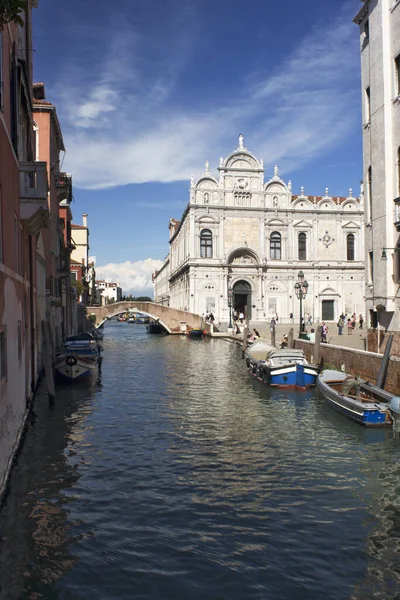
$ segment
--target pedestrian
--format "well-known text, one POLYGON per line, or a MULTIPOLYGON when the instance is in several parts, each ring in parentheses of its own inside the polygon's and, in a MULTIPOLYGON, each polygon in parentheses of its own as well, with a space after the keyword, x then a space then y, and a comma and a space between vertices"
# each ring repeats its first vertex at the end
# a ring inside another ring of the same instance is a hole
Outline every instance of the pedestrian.
POLYGON ((321 341, 322 343, 326 343, 327 341, 328 327, 325 322, 322 322, 321 333, 321 341))
POLYGON ((244 319, 244 314, 241 310, 239 313, 239 319, 242 324, 244 319))
POLYGON ((276 315, 275 320, 277 324, 279 321, 279 317, 277 312, 276 315))
POLYGON ((352 329, 355 330, 356 326, 356 317, 355 312, 352 317, 352 329))
POLYGON ((312 325, 312 317, 310 313, 308 315, 308 320, 307 324, 310 325, 312 325))
POLYGON ((362 314, 360 314, 359 317, 359 329, 363 329, 363 322, 364 322, 362 314))
POLYGON ((308 338, 310 342, 315 343, 315 332, 314 328, 312 328, 310 333, 308 334, 308 338))
POLYGON ((210 323, 213 324, 213 323, 215 319, 215 318, 212 312, 210 312, 209 319, 210 323))
POLYGON ((289 318, 291 323, 293 324, 294 320, 292 311, 291 313, 290 311, 289 318))
POLYGON ((238 317, 238 313, 236 309, 234 309, 233 314, 233 320, 236 321, 237 321, 238 317))
POLYGON ((338 335, 343 335, 343 328, 345 323, 344 320, 343 315, 340 315, 337 325, 338 329, 338 335))
POLYGON ((352 322, 350 318, 348 318, 347 323, 347 327, 348 335, 350 335, 352 334, 353 326, 352 322))

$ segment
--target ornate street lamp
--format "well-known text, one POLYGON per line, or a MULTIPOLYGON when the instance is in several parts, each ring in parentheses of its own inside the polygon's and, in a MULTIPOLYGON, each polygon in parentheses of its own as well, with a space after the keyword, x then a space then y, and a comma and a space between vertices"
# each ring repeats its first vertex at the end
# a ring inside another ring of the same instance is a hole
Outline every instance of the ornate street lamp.
POLYGON ((232 304, 233 292, 231 287, 229 285, 228 290, 228 298, 229 316, 229 328, 232 329, 232 304))
POLYGON ((298 280, 294 286, 296 295, 300 302, 300 326, 299 333, 304 332, 304 327, 302 315, 302 302, 305 298, 307 294, 308 288, 309 285, 304 276, 304 272, 299 270, 298 276, 298 280))

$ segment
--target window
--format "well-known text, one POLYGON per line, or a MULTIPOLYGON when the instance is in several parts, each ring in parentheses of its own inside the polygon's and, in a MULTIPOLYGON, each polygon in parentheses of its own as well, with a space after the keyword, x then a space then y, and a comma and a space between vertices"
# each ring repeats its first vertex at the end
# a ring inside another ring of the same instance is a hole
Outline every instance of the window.
POLYGON ((22 322, 18 320, 17 344, 18 342, 18 362, 20 366, 22 362, 22 322))
POLYGON ((367 254, 369 254, 369 283, 373 283, 374 279, 373 257, 373 251, 371 251, 367 254))
POLYGON ((400 95, 400 54, 398 54, 395 58, 395 86, 396 86, 395 90, 395 94, 396 96, 400 95))
POLYGON ((271 260, 280 260, 281 258, 281 236, 278 232, 274 232, 271 234, 270 241, 270 252, 271 260))
POLYGON ((0 330, 0 380, 7 377, 7 357, 6 353, 7 349, 6 342, 6 330, 4 330, 6 329, 0 330))
POLYGON ((2 33, 0 30, 0 111, 4 111, 4 94, 3 73, 3 60, 2 41, 3 43, 2 37, 2 33))
POLYGON ((369 213, 369 221, 372 221, 373 217, 372 202, 372 169, 371 165, 368 169, 367 180, 367 185, 369 213))
POLYGON ((204 203, 207 204, 209 203, 209 194, 210 193, 206 192, 204 194, 204 203))
POLYGON ((19 228, 18 219, 16 215, 14 215, 14 246, 15 266, 15 270, 18 274, 19 272, 19 265, 20 261, 19 254, 19 228))
POLYGON ((212 234, 210 230, 205 229, 201 231, 200 236, 200 254, 201 258, 211 258, 212 256, 212 234))
POLYGON ((370 86, 368 86, 365 90, 365 121, 366 123, 370 122, 371 116, 371 109, 370 90, 370 86))
POLYGON ((306 233, 302 232, 298 234, 298 256, 299 260, 306 260, 307 256, 306 255, 306 244, 307 238, 306 233))
POLYGON ((2 224, 2 190, 0 186, 0 263, 4 262, 3 261, 3 243, 2 224))
POLYGON ((350 233, 349 233, 346 240, 347 244, 347 260, 350 261, 354 261, 355 259, 355 238, 354 234, 350 233))
POLYGON ((397 175, 398 195, 400 198, 400 148, 399 146, 397 153, 397 175))
POLYGON ((367 19, 364 24, 364 41, 367 42, 369 41, 370 30, 369 29, 369 20, 367 19))

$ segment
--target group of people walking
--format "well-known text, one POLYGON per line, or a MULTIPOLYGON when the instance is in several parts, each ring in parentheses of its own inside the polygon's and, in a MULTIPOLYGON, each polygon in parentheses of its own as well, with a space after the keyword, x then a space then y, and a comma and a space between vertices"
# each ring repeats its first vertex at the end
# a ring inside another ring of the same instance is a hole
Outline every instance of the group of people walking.
POLYGON ((363 317, 360 313, 358 320, 355 312, 351 317, 347 317, 346 315, 342 313, 339 318, 338 323, 337 321, 338 333, 339 335, 343 335, 343 331, 346 326, 347 330, 347 335, 351 335, 356 328, 358 322, 359 329, 363 329, 363 325, 364 321, 363 317))

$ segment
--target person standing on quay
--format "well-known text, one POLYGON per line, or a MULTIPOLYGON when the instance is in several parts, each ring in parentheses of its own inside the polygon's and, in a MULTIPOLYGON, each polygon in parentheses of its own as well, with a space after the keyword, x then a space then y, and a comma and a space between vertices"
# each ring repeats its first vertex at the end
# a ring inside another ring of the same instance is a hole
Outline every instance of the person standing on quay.
POLYGON ((343 328, 345 323, 343 314, 341 314, 339 318, 337 326, 338 326, 338 335, 343 335, 343 328))
POLYGON ((347 327, 348 335, 350 335, 352 334, 353 326, 352 322, 350 318, 348 318, 347 323, 347 327))
POLYGON ((270 322, 271 343, 272 346, 275 346, 275 341, 276 323, 275 318, 272 318, 270 322))
POLYGON ((363 317, 361 313, 359 316, 359 329, 363 329, 363 317))
POLYGON ((244 314, 241 310, 239 313, 239 319, 242 324, 244 319, 244 314))

